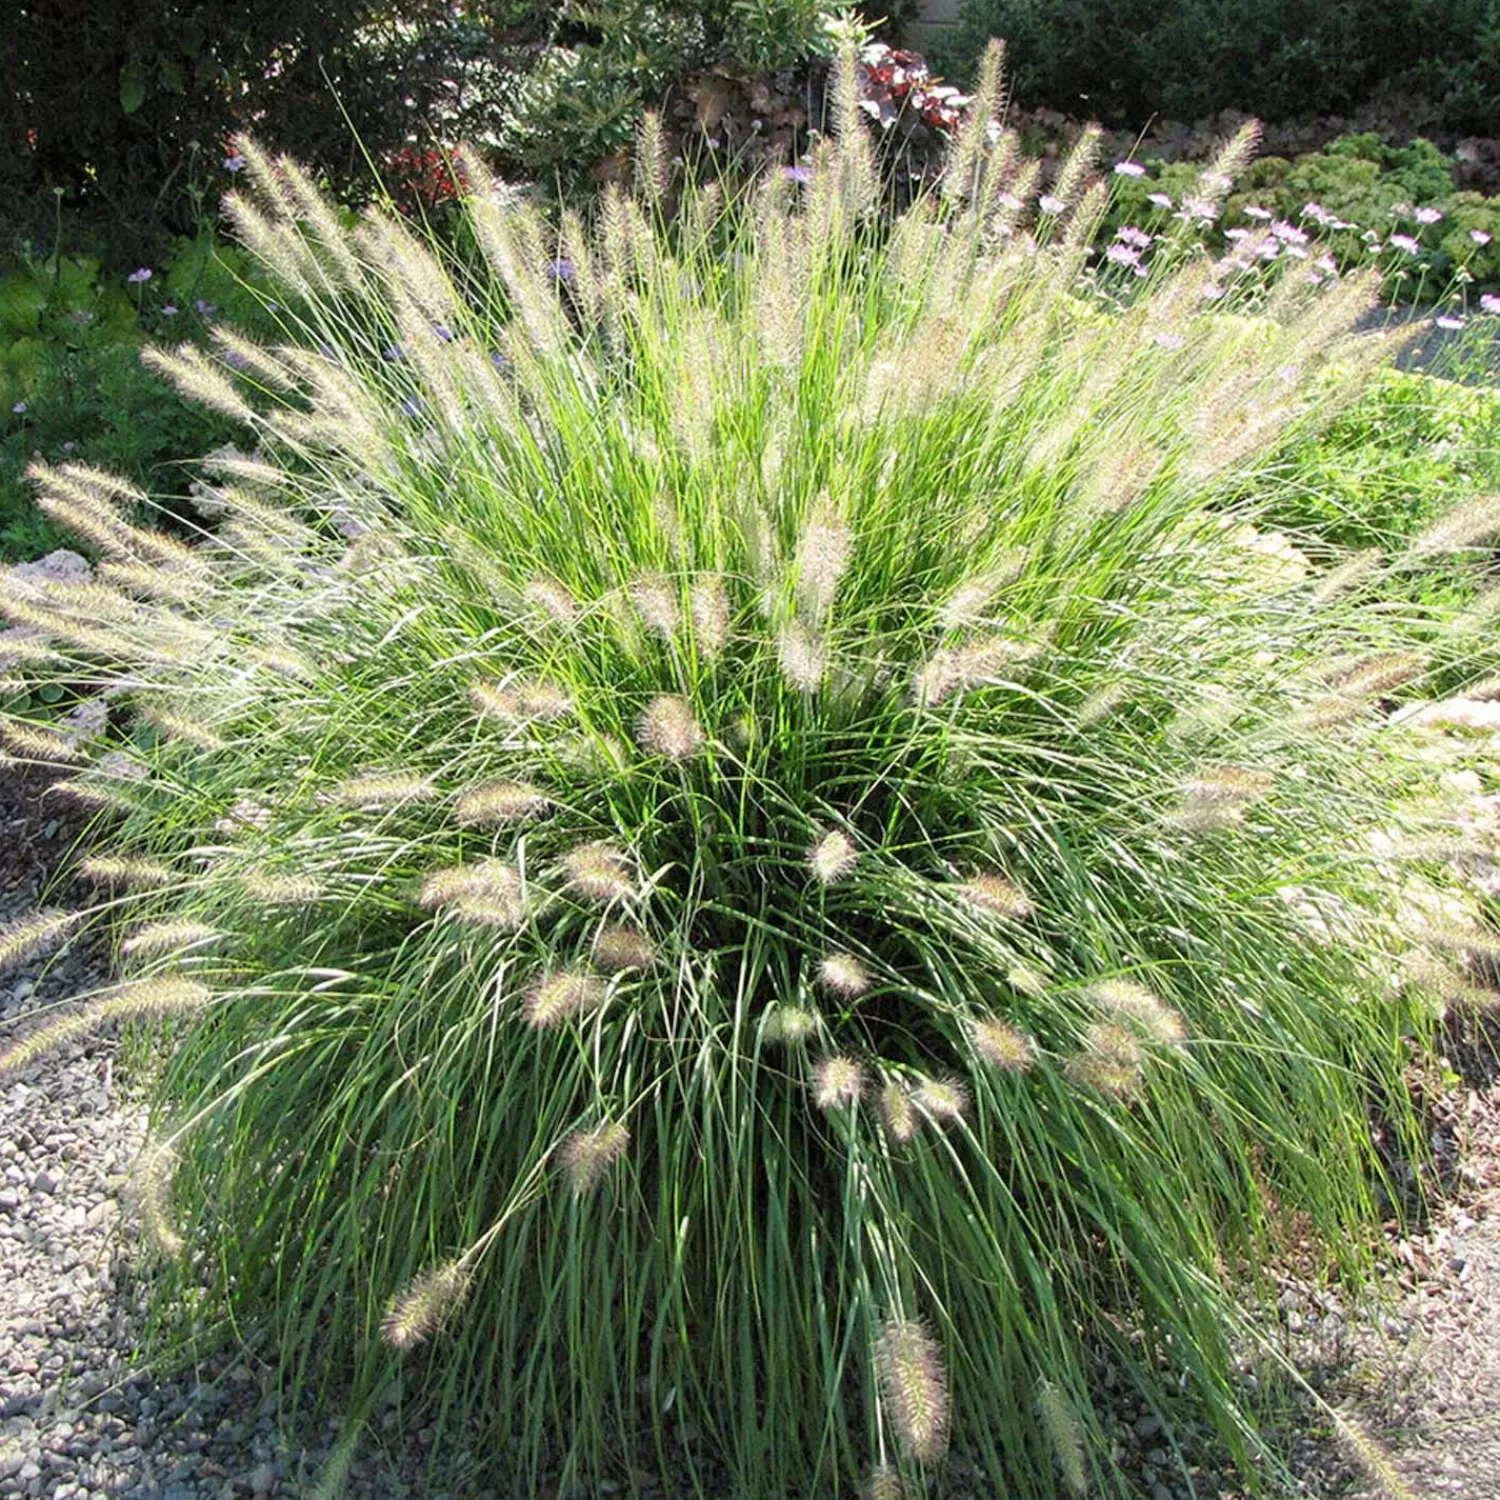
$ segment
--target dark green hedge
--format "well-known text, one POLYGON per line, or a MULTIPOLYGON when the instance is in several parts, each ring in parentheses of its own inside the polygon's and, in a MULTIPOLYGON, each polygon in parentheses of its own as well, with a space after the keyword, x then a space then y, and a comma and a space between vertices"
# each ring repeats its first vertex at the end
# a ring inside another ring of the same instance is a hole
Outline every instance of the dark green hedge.
POLYGON ((1109 124, 1143 125, 1153 114, 1191 121, 1225 109, 1244 110, 1269 121, 1346 114, 1379 99, 1421 100, 1416 124, 1437 135, 1494 134, 1500 110, 1500 0, 1106 0, 963 0, 960 26, 934 49, 942 68, 958 77, 968 75, 990 35, 1008 39, 1012 81, 1022 102, 1095 117, 1109 124))

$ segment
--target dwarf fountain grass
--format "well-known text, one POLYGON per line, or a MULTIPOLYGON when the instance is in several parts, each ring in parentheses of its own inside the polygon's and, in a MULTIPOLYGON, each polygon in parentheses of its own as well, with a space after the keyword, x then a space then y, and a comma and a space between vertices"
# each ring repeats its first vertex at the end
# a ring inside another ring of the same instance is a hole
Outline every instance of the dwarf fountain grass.
MULTIPOLYGON (((804 184, 774 172, 739 200, 689 188, 677 228, 660 225, 659 162, 554 238, 538 211, 469 159, 468 250, 444 253, 378 213, 348 231, 295 170, 247 148, 256 195, 232 206, 243 236, 299 300, 286 347, 247 350, 243 370, 161 355, 162 371, 255 427, 258 451, 206 462, 221 524, 186 549, 124 519, 135 498, 92 470, 37 468, 42 500, 104 553, 112 594, 8 593, 0 609, 46 639, 59 674, 109 692, 117 712, 70 760, 132 756, 129 805, 100 816, 113 847, 79 866, 127 935, 132 982, 202 986, 172 1026, 155 1106, 164 1296, 195 1283, 274 1346, 286 1386, 343 1403, 353 1432, 397 1378, 438 1432, 433 1469, 483 1452, 494 1488, 633 1482, 645 1464, 739 1496, 914 1492, 954 1446, 1009 1495, 1119 1491, 1089 1383, 1106 1361, 1167 1414, 1185 1389, 1248 1465, 1265 1461, 1235 1382, 1235 1334, 1289 1212, 1357 1279, 1390 1190, 1367 1121, 1421 1154, 1403 1071, 1440 1005, 1473 988, 1454 965, 1410 963, 1409 906, 1374 838, 1451 835, 1411 728, 1379 710, 1423 689, 1426 651, 1361 582, 1479 536, 1488 501, 1394 557, 1305 555, 1255 525, 1286 483, 1267 446, 1332 412, 1389 343, 1353 330, 1374 285, 1289 283, 1255 316, 1235 307, 1235 268, 1181 255, 1118 305, 1080 274, 1101 191, 1083 149, 1039 213, 1037 170, 1006 132, 964 138, 961 182, 882 229, 845 63, 839 138, 817 148, 804 184)), ((56 730, 14 719, 11 750, 50 760, 56 730)), ((1204 177, 1208 202, 1249 147, 1243 138, 1204 177)), ((6 933, 7 952, 49 939, 37 926, 6 933)))

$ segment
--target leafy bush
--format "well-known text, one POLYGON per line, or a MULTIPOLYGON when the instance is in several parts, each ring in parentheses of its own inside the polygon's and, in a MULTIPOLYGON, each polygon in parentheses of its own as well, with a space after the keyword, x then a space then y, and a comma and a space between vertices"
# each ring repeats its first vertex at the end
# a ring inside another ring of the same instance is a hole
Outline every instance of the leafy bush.
POLYGON ((1490 0, 1351 0, 1339 5, 1309 6, 1299 0, 1123 0, 1103 7, 1090 0, 963 0, 960 24, 936 51, 941 67, 960 76, 969 75, 990 35, 1008 38, 1020 97, 1074 114, 1082 101, 1097 118, 1139 126, 1160 112, 1188 121, 1233 108, 1275 121, 1347 113, 1379 96, 1409 95, 1426 102, 1430 128, 1455 135, 1488 133, 1500 102, 1500 21, 1490 0))
POLYGON ((206 234, 176 245, 170 264, 141 282, 107 274, 96 257, 52 255, 0 280, 0 562, 33 557, 63 543, 63 531, 35 510, 24 474, 34 457, 93 463, 159 489, 176 468, 178 487, 186 487, 188 458, 246 435, 237 422, 188 402, 141 367, 140 353, 146 335, 173 332, 206 341, 209 319, 221 314, 243 329, 265 328, 271 321, 263 282, 244 253, 206 234))
MULTIPOLYGON (((13 671, 44 658, 114 694, 93 740, 12 719, 11 752, 71 762, 116 851, 81 866, 125 922, 125 981, 10 1046, 0 1073, 111 1016, 165 1028, 142 1210, 167 1260, 162 1293, 271 1343, 287 1386, 347 1402, 351 1443, 399 1378, 412 1418, 435 1425, 434 1469, 487 1468, 491 1483, 639 1489, 646 1469, 747 1497, 913 1486, 953 1443, 1008 1495, 1120 1490, 1089 1388, 1106 1359, 1170 1425, 1185 1389, 1249 1464, 1263 1460, 1235 1378, 1244 1298, 1286 1245, 1316 1241, 1357 1281, 1390 1186, 1380 1148, 1421 1156, 1403 1073, 1443 994, 1467 993, 1453 954, 1482 939, 1453 919, 1422 918, 1440 893, 1417 801, 1432 771, 1378 707, 1422 678, 1403 617, 1378 608, 1334 550, 1316 569, 1255 521, 1291 482, 1263 460, 1356 387, 1385 341, 1349 335, 1371 287, 1286 280, 1269 317, 1227 316, 1201 297, 1217 271, 1191 255, 1118 311, 1078 279, 1106 192, 1074 158, 1035 220, 1036 174, 1008 133, 986 144, 996 85, 957 144, 946 187, 882 231, 850 67, 839 75, 838 140, 739 202, 691 191, 672 235, 653 226, 666 167, 644 140, 638 198, 607 192, 591 233, 570 217, 559 234, 475 167, 466 209, 476 254, 444 261, 399 221, 345 229, 295 168, 245 148, 261 198, 233 209, 241 231, 307 313, 301 348, 240 344, 237 381, 189 350, 153 358, 186 391, 253 427, 259 452, 215 459, 217 531, 192 549, 122 521, 129 486, 82 466, 39 469, 42 506, 104 549, 98 586, 6 584, 13 671)), ((1494 505, 1473 502, 1420 535, 1390 569, 1424 568, 1496 527, 1494 505)), ((8 933, 0 955, 57 937, 64 917, 8 933)), ((1238 142, 1196 184, 1211 199, 1245 154, 1238 142)))

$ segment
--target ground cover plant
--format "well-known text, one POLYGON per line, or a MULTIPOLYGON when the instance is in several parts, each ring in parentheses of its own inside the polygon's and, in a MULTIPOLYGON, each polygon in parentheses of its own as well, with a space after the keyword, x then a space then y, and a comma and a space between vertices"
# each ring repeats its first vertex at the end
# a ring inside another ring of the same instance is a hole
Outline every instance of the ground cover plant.
MULTIPOLYGON (((1269 1472, 1235 1371, 1258 1276, 1291 1243, 1318 1244, 1328 1274, 1362 1280, 1379 1217, 1399 1210, 1390 1163, 1421 1171, 1421 1135, 1403 1077, 1443 1005, 1477 997, 1464 956, 1494 945, 1442 877, 1461 831, 1416 740, 1384 710, 1425 680, 1409 617, 1380 606, 1383 577, 1471 563, 1500 506, 1466 495, 1387 559, 1331 544, 1313 561, 1259 524, 1294 480, 1269 461, 1357 393, 1391 340, 1351 332, 1376 293, 1368 279, 1284 276, 1252 315, 1237 305, 1240 273, 1185 240, 1144 279, 1082 277, 1110 187, 1084 143, 1045 190, 1011 135, 988 128, 1000 92, 994 59, 940 191, 885 226, 848 57, 831 141, 738 199, 689 188, 670 232, 658 220, 668 167, 648 128, 635 184, 553 233, 527 203, 471 165, 463 250, 439 254, 397 218, 375 213, 351 231, 294 165, 242 144, 253 189, 230 213, 300 314, 274 349, 222 331, 223 362, 191 347, 150 356, 182 389, 254 431, 256 448, 211 460, 213 528, 194 546, 128 521, 150 498, 88 465, 37 466, 41 508, 102 553, 94 580, 11 576, 0 590, 7 675, 94 689, 94 711, 66 727, 11 715, 7 752, 66 768, 110 844, 78 866, 118 933, 124 979, 8 1044, 0 1074, 113 1017, 141 1023, 161 1060, 141 1193, 169 1326, 229 1326, 271 1355, 288 1390, 321 1393, 348 1415, 346 1457, 399 1382, 407 1418, 436 1426, 435 1465, 508 1490, 638 1488, 652 1471, 708 1494, 918 1493, 952 1448, 1010 1495, 1119 1492, 1090 1385, 1106 1362, 1170 1425, 1186 1401, 1254 1471, 1269 1472)), ((43 914, 0 937, 0 959, 62 939, 85 917, 43 914)), ((1195 191, 1220 201, 1254 145, 1242 136, 1203 170, 1195 191)))

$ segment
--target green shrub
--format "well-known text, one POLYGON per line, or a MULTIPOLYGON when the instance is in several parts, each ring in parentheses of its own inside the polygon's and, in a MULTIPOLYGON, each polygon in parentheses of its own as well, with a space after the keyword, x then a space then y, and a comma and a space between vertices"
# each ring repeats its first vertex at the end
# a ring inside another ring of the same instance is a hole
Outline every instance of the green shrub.
MULTIPOLYGON (((351 1445, 400 1380, 404 1422, 434 1425, 433 1467, 513 1491, 643 1485, 645 1472, 744 1497, 914 1488, 951 1442, 1007 1495, 1122 1491, 1090 1388, 1107 1362, 1171 1428, 1186 1390, 1248 1465, 1265 1463, 1235 1375, 1258 1280, 1294 1239, 1358 1282, 1391 1190, 1377 1139, 1420 1171, 1420 1134, 1403 1076, 1476 933, 1423 915, 1440 893, 1417 801, 1432 772, 1379 705, 1421 683, 1405 619, 1381 609, 1334 551, 1316 569, 1255 523, 1290 483, 1264 460, 1356 387, 1384 341, 1348 335, 1372 289, 1286 281, 1267 318, 1204 310, 1213 268, 1190 256, 1117 311, 1078 279, 1104 195, 1073 160, 1032 235, 1036 175, 981 112, 957 144, 948 187, 881 231, 850 68, 840 79, 839 130, 799 182, 775 171, 743 202, 692 192, 671 236, 653 225, 661 165, 643 143, 639 198, 608 192, 591 233, 569 218, 560 235, 476 169, 466 210, 477 254, 445 262, 398 221, 345 229, 295 170, 246 148, 260 200, 234 208, 241 232, 306 310, 302 348, 243 346, 239 384, 189 352, 154 356, 184 390, 254 427, 259 454, 215 459, 217 531, 191 550, 120 519, 130 488, 85 467, 40 469, 42 507, 104 548, 99 588, 7 583, 14 670, 90 676, 132 712, 84 744, 14 718, 4 732, 15 755, 71 759, 115 851, 81 867, 122 922, 125 981, 10 1046, 1 1073, 109 1016, 163 1027, 142 1212, 166 1259, 160 1292, 273 1348, 286 1390, 344 1402, 351 1445)), ((1480 501, 1420 534, 1389 570, 1424 569, 1497 525, 1480 501)), ((0 956, 57 935, 45 917, 5 937, 0 956)), ((1211 198, 1244 155, 1239 142, 1196 186, 1211 198)))
POLYGON ((1020 98, 1076 114, 1084 100, 1089 113, 1107 122, 1141 126, 1158 113, 1189 121, 1234 108, 1274 121, 1343 114, 1384 96, 1413 96, 1426 105, 1429 128, 1456 135, 1488 133, 1500 100, 1500 23, 1490 0, 1350 0, 1338 5, 1309 6, 1302 0, 1122 0, 1106 6, 1090 0, 963 0, 960 24, 936 51, 942 68, 968 77, 990 35, 1008 38, 1020 98))

